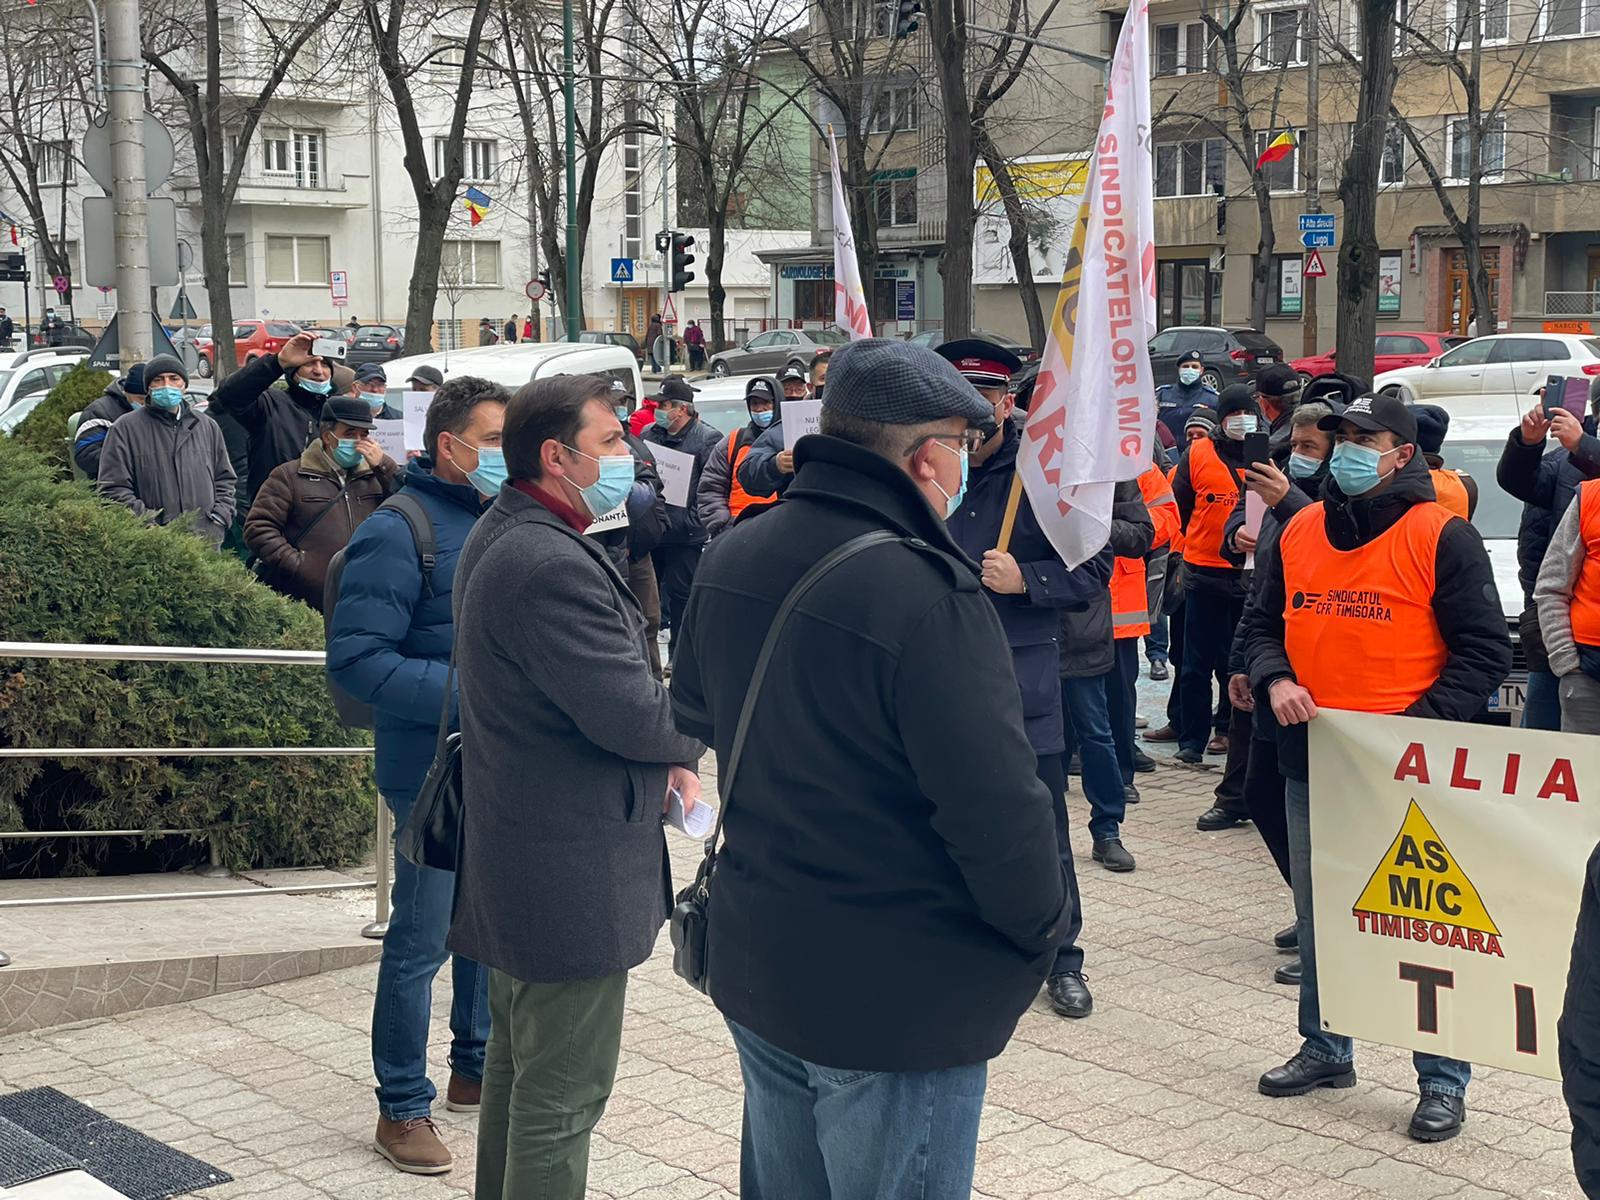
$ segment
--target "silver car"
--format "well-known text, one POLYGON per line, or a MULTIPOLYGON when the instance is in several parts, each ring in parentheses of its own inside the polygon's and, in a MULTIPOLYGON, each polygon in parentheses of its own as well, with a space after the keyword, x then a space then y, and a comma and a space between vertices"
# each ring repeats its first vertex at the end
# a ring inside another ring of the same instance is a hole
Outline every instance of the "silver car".
POLYGON ((808 370, 812 358, 819 351, 844 345, 847 339, 844 334, 834 329, 789 329, 767 331, 753 337, 741 347, 728 349, 712 356, 706 368, 713 376, 722 377, 737 374, 776 373, 792 365, 808 370))

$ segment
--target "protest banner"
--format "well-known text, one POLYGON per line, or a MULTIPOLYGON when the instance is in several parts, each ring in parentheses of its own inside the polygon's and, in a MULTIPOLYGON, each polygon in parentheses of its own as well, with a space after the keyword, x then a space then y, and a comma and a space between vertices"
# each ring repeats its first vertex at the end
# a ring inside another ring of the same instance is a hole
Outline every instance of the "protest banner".
POLYGON ((404 420, 375 420, 371 437, 390 459, 403 466, 407 458, 407 451, 404 420))
POLYGON ((696 461, 693 455, 661 445, 652 445, 650 449, 662 482, 664 499, 667 505, 683 508, 689 506, 691 497, 689 491, 696 461))
POLYGON ((1586 862, 1600 834, 1600 743, 1586 737, 1492 726, 1324 710, 1310 724, 1310 814, 1318 981, 1323 1026, 1331 1032, 1558 1079, 1556 1036, 1586 862))
POLYGON ((782 412, 785 449, 792 450, 801 437, 819 432, 822 400, 789 400, 782 403, 782 412))
POLYGON ((406 450, 419 453, 426 451, 424 435, 427 412, 435 393, 428 392, 406 391, 403 395, 402 409, 405 443, 406 450))

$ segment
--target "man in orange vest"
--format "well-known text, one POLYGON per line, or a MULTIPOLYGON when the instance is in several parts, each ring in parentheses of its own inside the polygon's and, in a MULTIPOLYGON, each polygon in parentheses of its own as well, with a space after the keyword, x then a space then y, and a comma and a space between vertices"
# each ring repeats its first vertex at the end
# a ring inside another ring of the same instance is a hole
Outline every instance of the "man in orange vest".
POLYGON ((745 399, 750 419, 747 425, 730 433, 704 467, 696 495, 696 506, 701 521, 710 537, 714 537, 727 527, 751 504, 769 502, 748 494, 738 477, 738 470, 754 443, 775 422, 778 405, 777 395, 770 378, 758 376, 749 380, 745 389, 745 399))
POLYGON ((1434 484, 1437 501, 1453 513, 1471 521, 1477 507, 1479 490, 1476 482, 1467 472, 1444 468, 1441 450, 1450 424, 1450 414, 1442 408, 1434 405, 1414 405, 1413 410, 1418 428, 1418 443, 1434 484))
MULTIPOLYGON (((1225 527, 1242 491, 1243 440, 1247 434, 1266 428, 1254 393, 1248 385, 1233 385, 1223 391, 1218 410, 1220 428, 1208 438, 1192 441, 1177 465, 1171 485, 1184 525, 1185 600, 1184 633, 1179 682, 1178 761, 1199 765, 1206 753, 1225 754, 1228 747, 1226 733, 1207 739, 1212 717, 1213 679, 1225 698, 1229 649, 1244 606, 1243 571, 1224 552, 1225 527)), ((1231 820, 1217 828, 1240 822, 1231 820)))
MULTIPOLYGON (((1325 417, 1318 426, 1337 435, 1322 499, 1296 513, 1257 563, 1260 592, 1247 611, 1243 633, 1252 693, 1269 704, 1279 726, 1279 760, 1284 779, 1290 862, 1302 965, 1299 1017, 1303 1046, 1287 1063, 1262 1075, 1258 1090, 1271 1097, 1298 1096, 1320 1088, 1348 1088, 1356 1084, 1351 1038, 1324 1029, 1319 1005, 1313 909, 1306 727, 1322 707, 1460 721, 1472 720, 1503 680, 1511 665, 1511 648, 1487 553, 1474 527, 1439 505, 1418 447, 1416 416, 1394 396, 1359 395, 1342 414, 1325 417), (1340 603, 1347 593, 1363 596, 1361 603, 1340 603)), ((1418 1141, 1440 1141, 1457 1135, 1463 1122, 1470 1064, 1418 1051, 1414 1056, 1421 1096, 1408 1131, 1418 1141)), ((1340 799, 1336 783, 1320 781, 1319 804, 1336 809, 1340 799)), ((1398 992, 1373 1003, 1410 1002, 1398 992)))
POLYGON ((1569 504, 1553 531, 1538 574, 1534 592, 1539 627, 1552 672, 1559 680, 1561 731, 1600 734, 1600 479, 1580 483, 1574 503, 1569 504))

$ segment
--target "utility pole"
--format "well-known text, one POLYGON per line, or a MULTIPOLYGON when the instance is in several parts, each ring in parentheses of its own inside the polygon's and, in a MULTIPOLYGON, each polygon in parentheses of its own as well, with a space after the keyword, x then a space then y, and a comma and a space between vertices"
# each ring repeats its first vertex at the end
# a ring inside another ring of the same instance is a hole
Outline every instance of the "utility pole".
MULTIPOLYGON (((1305 10, 1307 59, 1306 94, 1306 117, 1302 150, 1306 193, 1305 204, 1307 213, 1321 213, 1320 181, 1318 142, 1320 92, 1319 79, 1320 42, 1318 0, 1310 0, 1305 10)), ((1318 279, 1302 272, 1303 355, 1312 356, 1319 352, 1317 293, 1318 279)))
POLYGON ((143 68, 139 19, 138 0, 109 0, 106 10, 108 69, 108 128, 112 153, 114 238, 118 308, 119 363, 125 365, 148 360, 152 353, 153 333, 150 322, 149 224, 145 173, 143 68))
POLYGON ((563 0, 563 85, 565 104, 565 207, 566 215, 565 252, 567 288, 563 315, 567 341, 575 343, 579 341, 579 293, 581 285, 581 269, 576 204, 577 176, 575 160, 576 127, 575 108, 573 0, 563 0))

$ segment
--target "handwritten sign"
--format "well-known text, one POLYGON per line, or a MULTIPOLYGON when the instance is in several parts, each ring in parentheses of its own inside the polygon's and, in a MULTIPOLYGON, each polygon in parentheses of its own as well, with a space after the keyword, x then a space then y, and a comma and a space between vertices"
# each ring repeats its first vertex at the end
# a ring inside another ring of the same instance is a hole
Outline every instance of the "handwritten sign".
POLYGON ((392 461, 402 465, 407 461, 407 451, 405 433, 405 422, 401 420, 375 420, 371 437, 392 461))
POLYGON ((409 451, 425 452, 427 448, 424 435, 427 413, 435 393, 411 391, 403 392, 403 424, 404 448, 409 451))
POLYGON ((792 450, 801 437, 819 432, 822 400, 790 400, 783 403, 781 410, 785 449, 792 450))
POLYGON ((694 456, 686 452, 659 445, 651 445, 651 452, 655 459, 658 472, 662 480, 665 500, 668 505, 681 508, 688 507, 690 503, 690 489, 695 463, 694 456))

